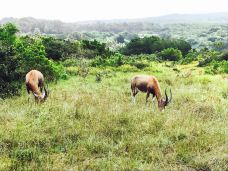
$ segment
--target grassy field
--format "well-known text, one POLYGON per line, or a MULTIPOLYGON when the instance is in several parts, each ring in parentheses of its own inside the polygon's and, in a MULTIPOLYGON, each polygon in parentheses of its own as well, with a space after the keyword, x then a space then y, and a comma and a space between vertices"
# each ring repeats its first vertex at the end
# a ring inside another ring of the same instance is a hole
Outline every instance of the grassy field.
POLYGON ((42 104, 35 104, 32 95, 29 99, 25 91, 22 96, 4 100, 0 100, 0 170, 131 170, 135 169, 140 170, 228 170, 228 75, 204 75, 203 69, 196 68, 192 65, 184 66, 168 67, 163 64, 140 72, 111 72, 98 83, 93 73, 84 78, 75 75, 66 80, 60 81, 56 84, 50 85, 50 96, 47 102, 42 104), (167 87, 171 87, 173 92, 173 102, 162 112, 158 111, 157 102, 152 102, 151 97, 149 105, 145 105, 146 94, 141 93, 137 94, 136 104, 131 103, 130 80, 133 75, 144 74, 154 74, 159 79, 162 91, 167 87))

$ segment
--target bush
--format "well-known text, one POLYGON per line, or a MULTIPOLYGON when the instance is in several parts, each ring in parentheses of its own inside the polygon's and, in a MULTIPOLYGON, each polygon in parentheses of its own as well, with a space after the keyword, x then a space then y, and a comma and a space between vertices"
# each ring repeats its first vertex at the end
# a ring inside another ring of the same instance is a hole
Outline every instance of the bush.
POLYGON ((51 81, 56 80, 62 77, 65 77, 65 74, 64 69, 62 65, 55 62, 46 58, 45 48, 44 47, 41 40, 38 38, 22 37, 16 40, 16 47, 19 58, 20 68, 19 66, 20 73, 26 74, 29 70, 36 69, 40 71, 44 74, 45 78, 51 81))
POLYGON ((106 59, 106 65, 109 66, 117 67, 122 65, 123 63, 123 56, 121 54, 117 53, 114 55, 113 55, 106 59))
POLYGON ((213 51, 208 51, 204 52, 201 54, 201 58, 198 60, 200 60, 198 66, 202 67, 204 66, 211 65, 209 64, 213 61, 221 61, 221 54, 219 52, 213 51))
POLYGON ((187 42, 183 40, 177 39, 159 39, 161 38, 154 36, 150 36, 152 37, 137 38, 132 40, 121 50, 123 54, 127 55, 138 54, 150 54, 160 52, 165 49, 169 48, 173 48, 177 49, 181 51, 183 55, 186 55, 191 48, 191 45, 187 42))
POLYGON ((134 66, 139 69, 144 69, 145 67, 149 67, 149 62, 145 60, 141 60, 143 61, 136 61, 130 64, 133 66, 134 66))
POLYGON ((78 59, 74 58, 69 58, 65 60, 60 63, 65 67, 73 67, 78 66, 78 59))
POLYGON ((123 60, 123 56, 121 54, 117 53, 107 58, 101 57, 102 56, 97 56, 96 58, 92 60, 91 65, 92 67, 103 66, 108 66, 117 67, 123 65, 124 61, 123 60))
POLYGON ((228 73, 228 61, 213 61, 206 69, 205 73, 210 74, 217 74, 224 73, 228 73))
POLYGON ((137 72, 140 70, 134 66, 128 65, 129 64, 125 64, 121 66, 117 68, 116 67, 116 71, 127 72, 137 72))
POLYGON ((89 70, 90 70, 89 66, 88 61, 84 59, 80 59, 78 62, 78 75, 84 78, 89 74, 89 70))
POLYGON ((115 76, 115 72, 114 72, 110 70, 105 69, 105 70, 100 71, 96 72, 96 76, 95 74, 96 78, 96 80, 95 78, 96 82, 101 82, 103 78, 109 78, 113 76, 114 74, 115 76))
POLYGON ((187 64, 192 62, 198 60, 197 58, 199 54, 199 53, 195 51, 191 51, 182 59, 181 63, 183 64, 187 64))
POLYGON ((162 60, 176 61, 180 61, 178 60, 182 59, 182 54, 180 50, 172 48, 167 48, 169 49, 165 49, 158 54, 158 56, 160 56, 162 60))
POLYGON ((24 81, 24 78, 27 72, 33 69, 40 70, 44 75, 47 80, 56 80, 61 77, 64 78, 66 77, 63 66, 46 58, 45 48, 42 43, 41 39, 37 38, 27 37, 29 36, 21 37, 16 37, 17 29, 13 24, 7 24, 0 27, 0 97, 3 98, 10 96, 17 95, 20 93, 21 86, 24 81))
MULTIPOLYGON (((106 45, 105 43, 101 43, 96 40, 91 41, 87 40, 82 40, 81 43, 82 48, 86 51, 90 51, 91 55, 92 53, 93 55, 86 56, 89 58, 94 58, 96 56, 101 56, 106 57, 111 55, 112 53, 107 47, 106 49, 106 45)), ((87 54, 86 52, 85 54, 87 54)))
POLYGON ((75 75, 73 76, 78 75, 78 67, 76 67, 70 66, 72 67, 67 67, 66 70, 67 74, 71 75, 75 75))
POLYGON ((17 95, 19 94, 19 91, 22 85, 17 82, 21 79, 21 73, 15 71, 20 66, 18 58, 16 55, 16 50, 15 52, 14 44, 18 30, 14 25, 9 23, 2 26, 0 26, 0 98, 4 98, 8 96, 17 95))
POLYGON ((226 52, 225 52, 221 55, 220 60, 224 60, 228 61, 228 51, 226 52))
POLYGON ((79 50, 79 45, 73 42, 61 39, 57 39, 53 37, 42 37, 42 44, 44 45, 46 54, 49 59, 58 60, 62 59, 63 58, 67 57, 73 54, 77 54, 79 50))

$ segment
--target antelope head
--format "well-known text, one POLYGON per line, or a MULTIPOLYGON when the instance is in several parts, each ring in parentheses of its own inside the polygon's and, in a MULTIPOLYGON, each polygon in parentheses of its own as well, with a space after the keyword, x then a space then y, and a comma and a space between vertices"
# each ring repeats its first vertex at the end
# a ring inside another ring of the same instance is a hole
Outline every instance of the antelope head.
POLYGON ((35 97, 36 100, 40 102, 44 102, 47 98, 49 94, 46 88, 44 86, 44 92, 40 95, 39 95, 35 93, 33 93, 35 97))
POLYGON ((160 104, 159 103, 159 108, 162 110, 163 109, 171 102, 172 98, 172 93, 170 88, 170 97, 168 97, 166 90, 165 88, 165 98, 162 98, 160 104))

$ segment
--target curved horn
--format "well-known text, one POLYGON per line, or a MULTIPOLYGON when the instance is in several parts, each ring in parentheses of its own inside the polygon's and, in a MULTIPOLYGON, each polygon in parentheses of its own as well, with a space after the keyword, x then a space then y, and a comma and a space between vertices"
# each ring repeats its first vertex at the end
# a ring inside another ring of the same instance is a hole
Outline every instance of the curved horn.
POLYGON ((43 98, 46 99, 48 97, 48 93, 45 87, 44 88, 44 94, 43 98))
POLYGON ((45 98, 46 94, 45 90, 42 95, 42 98, 45 98))
POLYGON ((33 93, 35 97, 37 97, 39 96, 35 93, 33 93))
POLYGON ((171 102, 172 98, 172 92, 170 87, 170 95, 169 104, 171 102))
POLYGON ((165 88, 165 100, 167 104, 168 102, 168 98, 167 93, 165 88))

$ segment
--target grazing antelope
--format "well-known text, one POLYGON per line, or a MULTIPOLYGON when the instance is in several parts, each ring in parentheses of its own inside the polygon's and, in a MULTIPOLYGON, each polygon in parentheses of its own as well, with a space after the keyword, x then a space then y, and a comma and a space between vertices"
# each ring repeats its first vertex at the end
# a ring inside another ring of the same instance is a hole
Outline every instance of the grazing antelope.
POLYGON ((146 104, 148 101, 149 95, 152 94, 152 99, 153 97, 154 99, 155 95, 158 102, 158 106, 161 110, 165 108, 165 106, 166 106, 170 103, 172 98, 172 93, 170 88, 170 98, 168 98, 166 91, 165 89, 165 98, 166 99, 162 98, 162 95, 158 80, 153 76, 139 75, 132 78, 131 83, 132 96, 135 103, 135 98, 136 94, 140 91, 145 92, 147 93, 146 98, 146 104))
POLYGON ((44 86, 44 77, 42 73, 40 71, 36 70, 32 70, 26 74, 26 81, 25 81, 28 94, 29 94, 31 90, 35 98, 36 102, 42 102, 46 100, 48 96, 48 94, 46 88, 44 86), (44 88, 44 92, 42 93, 43 88, 44 88))

